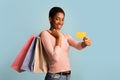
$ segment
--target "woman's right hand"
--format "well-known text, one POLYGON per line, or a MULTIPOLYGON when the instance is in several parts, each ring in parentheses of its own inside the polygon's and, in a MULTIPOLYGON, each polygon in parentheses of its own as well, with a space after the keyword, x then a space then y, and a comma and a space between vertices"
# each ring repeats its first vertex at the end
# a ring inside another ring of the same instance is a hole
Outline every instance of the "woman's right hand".
POLYGON ((57 39, 61 37, 61 33, 57 30, 53 29, 54 30, 49 30, 47 31, 57 39))
POLYGON ((52 29, 54 30, 48 30, 48 32, 56 38, 56 45, 61 47, 61 43, 62 39, 61 34, 58 30, 52 29))

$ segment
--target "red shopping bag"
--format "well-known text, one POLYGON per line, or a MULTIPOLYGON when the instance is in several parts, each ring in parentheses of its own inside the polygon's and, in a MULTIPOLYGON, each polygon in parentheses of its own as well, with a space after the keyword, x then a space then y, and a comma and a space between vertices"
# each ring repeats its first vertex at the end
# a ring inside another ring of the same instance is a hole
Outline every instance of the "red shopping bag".
POLYGON ((28 50, 34 38, 34 35, 31 35, 30 37, 24 45, 23 47, 17 56, 13 63, 12 62, 11 68, 17 71, 17 72, 21 72, 25 71, 21 69, 21 67, 22 65, 28 50))

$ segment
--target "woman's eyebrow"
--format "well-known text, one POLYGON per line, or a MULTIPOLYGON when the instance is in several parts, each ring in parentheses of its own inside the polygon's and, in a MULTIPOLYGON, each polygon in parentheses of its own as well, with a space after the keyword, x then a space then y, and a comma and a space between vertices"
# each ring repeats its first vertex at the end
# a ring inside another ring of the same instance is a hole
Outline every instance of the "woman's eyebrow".
MULTIPOLYGON (((57 18, 61 19, 59 16, 57 18)), ((63 17, 62 19, 64 19, 63 17)))

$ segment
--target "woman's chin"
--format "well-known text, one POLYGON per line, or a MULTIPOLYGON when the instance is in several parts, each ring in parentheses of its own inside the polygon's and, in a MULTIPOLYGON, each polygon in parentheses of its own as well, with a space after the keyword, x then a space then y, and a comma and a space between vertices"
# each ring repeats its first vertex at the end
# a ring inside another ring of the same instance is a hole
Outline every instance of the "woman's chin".
POLYGON ((59 30, 61 30, 61 28, 56 29, 59 30))

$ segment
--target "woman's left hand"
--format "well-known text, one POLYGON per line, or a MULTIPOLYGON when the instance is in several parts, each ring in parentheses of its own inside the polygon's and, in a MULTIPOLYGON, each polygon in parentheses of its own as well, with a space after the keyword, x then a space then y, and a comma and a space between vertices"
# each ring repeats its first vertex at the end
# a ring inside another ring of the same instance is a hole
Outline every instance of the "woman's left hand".
POLYGON ((83 40, 86 45, 89 46, 91 45, 91 41, 90 38, 86 37, 84 37, 83 40))

